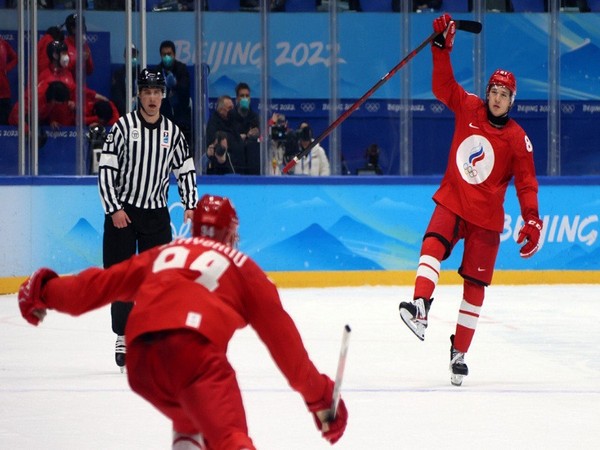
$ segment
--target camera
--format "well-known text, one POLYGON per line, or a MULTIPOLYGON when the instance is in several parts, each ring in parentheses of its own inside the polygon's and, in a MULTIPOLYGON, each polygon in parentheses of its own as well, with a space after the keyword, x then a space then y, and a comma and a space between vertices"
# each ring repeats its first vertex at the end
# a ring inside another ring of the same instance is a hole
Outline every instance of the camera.
POLYGON ((357 175, 382 175, 383 171, 379 165, 379 161, 380 149, 377 144, 373 143, 367 147, 365 152, 366 164, 364 168, 357 170, 357 175))
POLYGON ((106 137, 106 130, 104 126, 100 125, 91 125, 88 129, 86 136, 90 142, 93 148, 98 148, 96 147, 102 148, 106 137))
POLYGON ((99 163, 100 157, 107 133, 105 127, 101 125, 93 125, 88 128, 86 135, 88 141, 89 155, 90 160, 89 163, 89 169, 91 174, 97 174, 99 169, 99 163))
POLYGON ((227 152, 227 148, 221 145, 221 142, 226 139, 227 139, 227 135, 225 132, 221 131, 217 131, 215 139, 216 139, 216 143, 214 145, 214 149, 215 155, 219 157, 223 157, 227 152))
POLYGON ((285 125, 281 125, 277 124, 279 125, 273 125, 271 128, 271 138, 275 141, 282 141, 286 139, 286 137, 287 129, 285 125))
POLYGON ((226 154, 227 150, 226 148, 217 143, 214 147, 214 151, 217 156, 222 157, 226 154))
POLYGON ((312 133, 310 127, 306 126, 296 130, 296 136, 298 140, 305 141, 310 141, 312 138, 312 133))

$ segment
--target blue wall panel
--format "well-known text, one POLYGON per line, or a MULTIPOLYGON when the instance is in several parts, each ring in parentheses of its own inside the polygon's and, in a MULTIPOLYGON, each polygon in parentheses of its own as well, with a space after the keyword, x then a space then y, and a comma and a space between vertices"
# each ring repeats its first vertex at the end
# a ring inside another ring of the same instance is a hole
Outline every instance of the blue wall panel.
MULTIPOLYGON (((420 243, 434 205, 431 198, 439 182, 438 177, 339 177, 317 178, 279 177, 204 177, 199 179, 199 194, 212 193, 231 197, 240 215, 240 249, 254 258, 266 271, 414 270, 418 261, 420 243)), ((91 265, 101 266, 103 214, 94 177, 56 178, 0 178, 0 228, 4 231, 0 244, 0 277, 23 276, 40 266, 49 266, 62 273, 77 271, 91 265)), ((541 251, 532 258, 525 260, 519 257, 516 239, 522 221, 514 189, 509 187, 506 199, 505 224, 497 266, 501 270, 600 270, 599 211, 600 178, 565 178, 560 184, 554 179, 542 179, 540 189, 540 213, 544 223, 541 251)), ((178 201, 176 186, 172 186, 170 192, 172 228, 176 237, 189 235, 189 225, 183 223, 183 207, 178 201)), ((445 270, 456 270, 460 264, 460 253, 456 252, 442 265, 445 270)))

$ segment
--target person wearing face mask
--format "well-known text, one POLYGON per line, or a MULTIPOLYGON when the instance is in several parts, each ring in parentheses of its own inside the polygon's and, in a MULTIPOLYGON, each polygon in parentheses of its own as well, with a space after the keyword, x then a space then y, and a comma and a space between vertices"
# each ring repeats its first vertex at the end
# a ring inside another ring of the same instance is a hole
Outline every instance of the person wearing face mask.
POLYGON ((169 40, 161 42, 159 49, 161 60, 156 69, 162 72, 165 79, 167 91, 161 107, 161 114, 170 119, 181 129, 193 153, 193 139, 192 128, 191 85, 190 76, 186 65, 182 62, 177 60, 176 55, 175 43, 169 40))
MULTIPOLYGON (((38 95, 43 97, 44 86, 47 86, 50 82, 58 81, 66 85, 70 92, 70 99, 75 102, 76 92, 76 84, 73 75, 69 69, 71 62, 66 43, 61 41, 53 41, 47 45, 47 54, 49 61, 49 66, 38 75, 38 95)), ((98 100, 109 100, 93 90, 85 87, 84 90, 85 101, 89 100, 93 101, 98 100)))
MULTIPOLYGON (((127 112, 126 91, 126 64, 123 64, 123 66, 116 69, 113 73, 111 81, 111 99, 117 108, 120 116, 125 115, 127 112)), ((138 59, 138 49, 132 44, 130 55, 131 61, 131 81, 132 85, 131 94, 133 96, 132 101, 132 106, 135 110, 136 87, 135 84, 140 72, 140 69, 138 59)), ((124 48, 124 58, 127 59, 127 52, 124 48)))
POLYGON ((0 36, 0 125, 6 125, 10 111, 11 105, 11 91, 10 82, 7 74, 17 66, 18 58, 17 54, 10 44, 0 36))
MULTIPOLYGON (((76 118, 75 112, 76 84, 72 74, 68 68, 70 60, 65 42, 56 40, 49 43, 46 49, 46 54, 49 61, 49 66, 39 74, 37 87, 35 91, 38 95, 39 117, 40 125, 49 125, 55 128, 62 126, 74 126, 76 118)), ((100 100, 104 101, 109 100, 95 91, 86 87, 83 91, 85 104, 100 100)), ((18 103, 16 103, 9 117, 9 123, 18 124, 18 103)), ((29 85, 26 94, 27 99, 31 94, 29 85)))
POLYGON ((216 108, 211 114, 207 123, 206 132, 206 140, 210 143, 214 143, 217 136, 217 132, 224 132, 227 138, 228 148, 228 152, 233 168, 233 173, 238 174, 246 174, 245 146, 238 129, 235 120, 235 110, 233 99, 228 95, 222 95, 217 99, 216 108))
POLYGON ((246 174, 260 175, 260 145, 258 139, 260 135, 259 123, 260 123, 258 114, 252 110, 250 105, 251 101, 250 90, 248 83, 242 82, 236 86, 236 106, 234 110, 234 121, 240 137, 244 144, 244 150, 247 170, 246 174))
POLYGON ((69 68, 68 70, 70 59, 67 46, 65 42, 56 40, 49 43, 46 49, 46 54, 48 58, 49 64, 47 68, 40 72, 38 79, 38 94, 43 97, 41 86, 45 86, 54 81, 58 81, 62 83, 69 89, 70 97, 74 99, 75 95, 76 86, 74 78, 69 68))
POLYGON ((50 66, 50 61, 49 57, 47 53, 47 45, 54 41, 64 42, 64 34, 60 26, 52 26, 47 29, 45 33, 40 39, 37 46, 38 64, 38 74, 50 66))

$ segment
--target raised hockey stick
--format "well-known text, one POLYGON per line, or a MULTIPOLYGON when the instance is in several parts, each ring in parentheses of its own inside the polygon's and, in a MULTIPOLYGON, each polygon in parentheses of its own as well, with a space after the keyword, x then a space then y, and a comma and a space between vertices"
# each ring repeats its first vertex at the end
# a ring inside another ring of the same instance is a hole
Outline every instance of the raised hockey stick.
POLYGON ((343 333, 342 341, 335 380, 332 398, 332 404, 330 410, 330 414, 331 420, 334 420, 336 416, 341 393, 341 388, 347 355, 349 344, 349 340, 351 329, 349 325, 345 325, 343 333))
MULTIPOLYGON (((311 150, 323 140, 338 126, 357 109, 377 90, 405 65, 430 42, 436 37, 438 33, 434 32, 386 74, 372 87, 331 124, 315 139, 311 142, 309 146, 301 151, 291 160, 286 165, 283 169, 283 174, 287 173, 304 157, 309 154, 311 150)), ((457 30, 461 30, 476 34, 480 33, 482 26, 481 22, 466 20, 455 20, 457 30)))

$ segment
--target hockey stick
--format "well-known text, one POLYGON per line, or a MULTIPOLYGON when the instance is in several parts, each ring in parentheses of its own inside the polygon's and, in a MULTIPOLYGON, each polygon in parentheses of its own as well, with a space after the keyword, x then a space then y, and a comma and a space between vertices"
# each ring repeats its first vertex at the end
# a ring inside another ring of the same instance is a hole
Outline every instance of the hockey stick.
POLYGON ((330 421, 334 420, 336 416, 341 393, 341 388, 347 355, 349 344, 349 340, 351 329, 349 325, 345 325, 343 335, 335 381, 332 398, 332 404, 330 410, 330 421))
MULTIPOLYGON (((324 132, 311 142, 309 146, 301 151, 291 160, 286 165, 282 171, 286 175, 302 158, 309 154, 312 149, 322 141, 338 126, 357 109, 377 90, 412 59, 419 52, 439 34, 434 32, 416 48, 412 51, 384 76, 360 98, 332 123, 327 128, 324 132)), ((461 30, 476 34, 480 33, 482 26, 481 22, 466 20, 455 20, 457 30, 461 30)))

